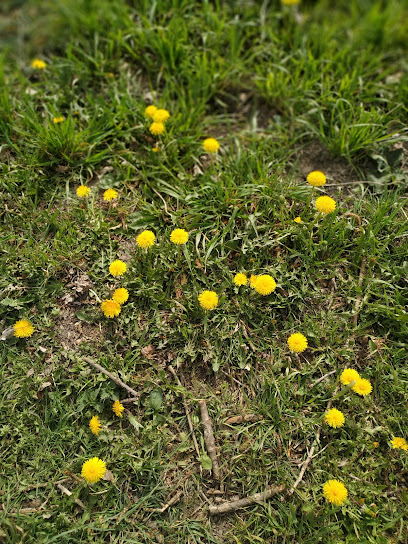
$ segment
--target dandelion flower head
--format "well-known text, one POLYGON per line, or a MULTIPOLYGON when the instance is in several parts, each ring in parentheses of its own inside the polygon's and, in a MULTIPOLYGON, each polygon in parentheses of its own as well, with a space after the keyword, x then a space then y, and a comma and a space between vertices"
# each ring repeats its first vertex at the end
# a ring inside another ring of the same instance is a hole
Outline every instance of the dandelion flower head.
POLYGON ((95 483, 99 481, 104 475, 106 471, 106 463, 97 457, 93 457, 95 458, 90 459, 83 464, 81 474, 84 479, 89 483, 95 483))
POLYGON ((242 273, 238 273, 234 276, 234 280, 233 281, 235 285, 239 287, 240 286, 246 285, 248 281, 247 275, 242 273))
POLYGON ((164 123, 160 122, 154 122, 150 125, 149 130, 153 135, 160 135, 164 133, 165 131, 165 127, 164 123))
POLYGON ((218 295, 213 291, 204 290, 198 297, 199 302, 202 308, 206 310, 210 310, 215 309, 218 305, 218 295))
POLYGON ((47 66, 47 63, 41 59, 36 58, 32 60, 31 65, 32 68, 40 70, 44 70, 47 66))
POLYGON ((160 151, 160 148, 156 146, 152 148, 152 151, 156 153, 160 151))
POLYGON ((13 327, 14 329, 14 335, 18 338, 22 338, 29 337, 33 334, 34 330, 34 328, 30 322, 27 320, 23 319, 16 322, 13 327))
POLYGON ((299 5, 301 0, 281 0, 281 2, 283 5, 290 6, 295 5, 299 5))
POLYGON ((352 388, 353 391, 362 396, 366 396, 370 394, 372 391, 372 386, 369 380, 362 378, 361 378, 356 381, 356 383, 352 388))
POLYGON ((325 414, 324 421, 326 423, 331 427, 333 428, 337 428, 343 426, 345 419, 344 414, 336 408, 332 408, 325 414))
POLYGON ((125 288, 119 288, 114 291, 112 298, 112 300, 116 302, 121 305, 125 303, 128 299, 129 297, 129 293, 127 289, 125 288))
POLYGON ((216 153, 220 147, 220 145, 218 141, 214 138, 208 138, 203 141, 202 145, 204 149, 207 153, 216 153))
POLYGON ((177 228, 172 231, 170 237, 170 241, 175 244, 180 245, 184 244, 188 241, 189 235, 187 231, 186 230, 177 228))
POLYGON ((258 277, 259 276, 253 275, 251 275, 249 279, 249 283, 251 288, 254 288, 255 287, 255 283, 258 277))
POLYGON ((290 336, 287 341, 287 344, 289 348, 292 352, 299 353, 303 352, 308 346, 307 338, 302 334, 300 333, 295 333, 291 335, 290 336))
POLYGON ((155 234, 151 231, 149 230, 145 230, 136 237, 136 243, 138 247, 145 249, 147 249, 151 247, 155 244, 156 238, 155 234))
POLYGON ((325 483, 323 487, 323 492, 326 499, 331 503, 337 506, 341 506, 347 499, 348 493, 347 489, 343 483, 335 479, 334 480, 330 480, 325 483))
POLYGON ((115 400, 112 406, 112 409, 115 414, 119 417, 123 417, 124 406, 121 404, 119 400, 115 400))
POLYGON ((395 437, 391 440, 392 448, 395 449, 401 449, 407 451, 408 451, 408 445, 405 439, 401 437, 395 437))
POLYGON ((117 317, 120 314, 121 310, 121 305, 116 301, 112 299, 104 300, 101 304, 101 309, 106 317, 111 318, 117 317))
POLYGON ((121 260, 115 260, 110 264, 109 269, 110 274, 114 276, 119 276, 123 275, 126 271, 127 267, 126 263, 121 260))
POLYGON ((145 115, 150 118, 153 119, 153 116, 155 112, 156 112, 158 108, 154 105, 150 105, 146 107, 145 111, 145 115))
POLYGON ((170 113, 165 109, 157 109, 152 115, 153 121, 157 123, 163 123, 167 122, 170 117, 170 113))
POLYGON ((114 200, 118 198, 118 192, 115 190, 111 188, 109 188, 104 192, 103 197, 104 201, 110 201, 114 200))
POLYGON ((53 117, 53 123, 56 124, 62 123, 65 119, 63 116, 59 116, 57 117, 53 117))
POLYGON ((294 221, 295 222, 299 224, 302 223, 301 217, 299 216, 295 218, 294 221))
POLYGON ((307 182, 314 187, 318 187, 323 186, 326 182, 326 177, 324 173, 320 171, 313 171, 307 175, 307 182))
POLYGON ((256 292, 262 295, 266 296, 273 292, 276 288, 276 281, 269 275, 259 275, 256 280, 254 284, 254 288, 256 292))
POLYGON ((326 214, 328 214, 332 212, 336 209, 336 204, 335 200, 328 196, 322 196, 318 198, 317 197, 315 204, 316 207, 319 212, 326 214))
POLYGON ((80 185, 76 190, 76 195, 80 198, 85 198, 89 196, 91 191, 91 190, 88 186, 84 185, 80 185))
POLYGON ((360 378, 359 373, 355 370, 350 368, 346 368, 341 374, 340 376, 340 380, 343 385, 347 385, 354 381, 356 381, 360 378))
POLYGON ((96 435, 98 435, 101 429, 101 427, 98 416, 93 416, 90 421, 89 423, 89 427, 92 433, 96 435))

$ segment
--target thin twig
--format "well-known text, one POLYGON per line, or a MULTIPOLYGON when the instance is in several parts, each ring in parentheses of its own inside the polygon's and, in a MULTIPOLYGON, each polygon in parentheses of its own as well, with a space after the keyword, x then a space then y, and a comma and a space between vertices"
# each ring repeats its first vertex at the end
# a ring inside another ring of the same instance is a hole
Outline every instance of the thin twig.
POLYGON ((212 422, 210 417, 208 413, 207 406, 205 400, 198 400, 199 404, 201 413, 201 418, 202 424, 204 431, 204 439, 206 446, 208 454, 212 462, 212 466, 213 474, 214 478, 219 481, 221 480, 221 475, 217 457, 217 452, 215 444, 215 440, 212 427, 212 422))
POLYGON ((314 388, 314 387, 326 378, 331 375, 337 372, 334 370, 327 373, 320 378, 312 384, 310 385, 309 386, 310 389, 314 388))
POLYGON ((255 503, 262 503, 276 494, 283 491, 285 489, 285 485, 284 484, 277 486, 272 486, 263 492, 254 494, 254 495, 241 499, 224 503, 217 506, 210 506, 209 511, 210 515, 217 515, 231 512, 245 507, 255 503))
MULTIPOLYGON (((66 496, 71 497, 73 493, 64 486, 62 484, 58 483, 57 486, 66 496)), ((83 510, 86 510, 86 507, 83 502, 79 499, 75 497, 73 499, 76 504, 80 506, 83 510)))
POLYGON ((226 420, 224 421, 224 425, 240 424, 242 423, 251 422, 255 422, 263 419, 262 415, 256 414, 242 414, 244 415, 239 415, 230 417, 226 420))
POLYGON ((138 401, 138 399, 133 397, 129 397, 131 398, 127 398, 120 400, 121 404, 130 404, 134 403, 138 401))
MULTIPOLYGON (((358 285, 359 289, 361 289, 364 279, 366 271, 366 266, 367 260, 365 256, 363 256, 362 259, 358 285)), ((357 296, 355 304, 355 311, 353 319, 354 319, 354 325, 357 326, 358 318, 358 316, 361 304, 362 298, 362 292, 357 296)))
POLYGON ((131 393, 133 397, 139 397, 139 393, 138 393, 133 389, 117 377, 110 372, 108 371, 98 363, 97 363, 90 358, 89 357, 85 357, 82 359, 88 363, 98 370, 103 373, 107 376, 119 386, 131 393))
MULTIPOLYGON (((197 453, 197 456, 200 457, 200 450, 194 433, 194 429, 191 418, 190 411, 186 402, 186 397, 184 393, 182 393, 183 402, 188 423, 189 428, 191 433, 195 449, 197 453)), ((181 382, 172 365, 168 365, 168 367, 167 367, 177 382, 180 387, 183 388, 183 386, 181 382)))

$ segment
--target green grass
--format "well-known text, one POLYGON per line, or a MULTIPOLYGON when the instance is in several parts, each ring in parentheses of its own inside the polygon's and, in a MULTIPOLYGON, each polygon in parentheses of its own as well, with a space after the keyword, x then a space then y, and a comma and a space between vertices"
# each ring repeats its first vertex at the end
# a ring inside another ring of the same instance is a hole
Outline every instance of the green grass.
POLYGON ((0 72, 0 219, 0 321, 1 331, 26 317, 37 329, 30 339, 11 338, 0 344, 2 466, 0 470, 0 540, 9 543, 155 543, 227 544, 403 543, 407 540, 408 454, 389 445, 393 435, 408 438, 406 343, 407 317, 407 74, 408 5, 406 1, 305 1, 296 11, 277 2, 52 0, 9 1, 0 10, 1 45, 0 72), (333 403, 346 415, 345 427, 336 430, 324 425, 311 463, 294 495, 283 494, 220 518, 208 516, 208 504, 254 494, 277 482, 291 488, 311 447, 343 368, 354 367, 374 385, 372 395, 363 398, 348 390, 333 403), (224 494, 212 494, 217 486, 205 464, 206 451, 198 401, 206 398, 219 452, 224 494), (112 414, 112 401, 129 395, 84 360, 92 357, 140 393, 139 403, 128 404, 122 420, 112 414), (248 286, 236 288, 232 281, 236 272, 273 275, 277 290, 264 298, 248 286), (105 460, 115 479, 88 486, 80 476, 82 463, 95 455, 105 460), (165 134, 156 141, 149 132, 144 108, 152 102, 171 111, 165 134), (105 319, 99 306, 119 285, 128 288, 130 297, 116 320, 105 319), (342 508, 328 504, 321 493, 324 482, 335 477, 346 484, 350 497, 342 508), (286 340, 293 331, 307 335, 309 349, 298 356, 289 352, 286 340), (206 288, 220 295, 219 307, 205 315, 196 298, 206 288), (136 247, 135 238, 144 228, 154 230, 158 244, 147 253, 136 247), (335 213, 319 217, 313 203, 321 193, 337 200, 335 213), (310 169, 325 170, 328 186, 313 190, 304 180, 310 169), (170 232, 177 227, 190 231, 189 243, 182 250, 169 243, 170 232), (117 257, 126 261, 129 269, 122 278, 112 278, 107 268, 117 257), (222 147, 216 156, 205 155, 200 144, 208 136, 218 138, 222 147), (228 416, 255 413, 256 420, 236 425, 224 425, 228 416), (184 406, 189 406, 200 454, 195 451, 184 406), (88 200, 77 199, 75 188, 86 183, 93 189, 88 200), (96 438, 87 423, 98 414, 104 429, 96 438), (104 203, 103 191, 111 186, 119 192, 118 202, 104 203), (45 71, 32 70, 30 63, 36 56, 48 62, 45 71), (161 513, 156 511, 181 490, 179 500, 161 513), (175 367, 183 387, 179 387, 167 365, 175 367), (357 326, 353 314, 361 296, 357 326))

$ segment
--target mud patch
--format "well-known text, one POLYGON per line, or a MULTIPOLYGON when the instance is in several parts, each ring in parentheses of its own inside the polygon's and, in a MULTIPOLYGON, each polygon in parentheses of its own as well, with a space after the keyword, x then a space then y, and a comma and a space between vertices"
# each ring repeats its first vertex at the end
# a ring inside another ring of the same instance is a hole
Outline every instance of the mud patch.
POLYGON ((100 343, 103 338, 103 332, 101 324, 91 324, 83 322, 77 317, 75 309, 68 306, 61 308, 61 312, 56 329, 56 337, 65 349, 73 349, 77 346, 85 342, 96 344, 100 343))
POLYGON ((303 148, 299 154, 299 160, 297 169, 298 175, 298 181, 304 181, 309 173, 314 170, 319 170, 324 172, 328 179, 329 183, 338 183, 356 181, 357 177, 356 173, 352 167, 345 158, 339 157, 335 157, 319 142, 315 141, 303 148))

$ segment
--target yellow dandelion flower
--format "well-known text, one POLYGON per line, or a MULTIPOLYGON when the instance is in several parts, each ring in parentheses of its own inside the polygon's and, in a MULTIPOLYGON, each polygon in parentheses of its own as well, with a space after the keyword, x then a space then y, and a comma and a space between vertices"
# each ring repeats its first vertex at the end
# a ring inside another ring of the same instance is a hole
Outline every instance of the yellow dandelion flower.
POLYGON ((88 186, 84 185, 80 185, 76 190, 76 195, 80 198, 85 198, 89 196, 91 191, 91 190, 88 186))
POLYGON ((97 457, 93 457, 95 458, 90 459, 83 464, 81 474, 84 479, 89 483, 95 483, 99 481, 104 475, 106 471, 106 463, 97 457))
POLYGON ((163 123, 167 122, 170 117, 170 113, 165 109, 158 109, 153 113, 152 117, 154 122, 159 123, 163 123))
POLYGON ((153 119, 153 115, 157 110, 158 109, 157 107, 153 105, 150 105, 146 107, 145 111, 145 115, 148 117, 153 119))
POLYGON ((155 234, 151 231, 149 230, 145 230, 136 237, 136 243, 140 248, 147 249, 151 247, 155 244, 156 238, 155 234))
POLYGON ((343 385, 347 385, 354 381, 356 381, 360 378, 359 373, 355 370, 350 368, 346 368, 341 374, 340 376, 340 380, 343 385))
POLYGON ((202 146, 207 153, 216 153, 220 147, 220 145, 218 141, 214 138, 208 138, 203 141, 202 146))
POLYGON ((104 192, 103 197, 104 201, 110 201, 114 200, 118 198, 118 192, 115 190, 111 188, 109 188, 104 192))
POLYGON ((336 204, 335 200, 328 196, 322 196, 318 198, 317 197, 315 204, 316 207, 319 212, 326 214, 332 213, 336 208, 336 204))
POLYGON ((254 284, 254 288, 256 292, 262 295, 266 296, 273 292, 276 288, 276 281, 269 275, 259 275, 256 280, 254 284))
POLYGON ((160 151, 160 148, 156 146, 152 148, 152 151, 156 153, 160 151))
POLYGON ((113 318, 119 315, 121 311, 121 307, 119 303, 113 299, 109 299, 104 301, 101 304, 101 309, 106 317, 111 318, 113 318))
POLYGON ((332 408, 326 413, 323 421, 333 428, 337 428, 343 426, 345 419, 344 414, 336 408, 332 408))
POLYGON ((129 293, 127 289, 125 288, 119 288, 114 291, 112 298, 112 300, 116 302, 121 305, 125 303, 128 299, 129 297, 129 293))
POLYGON ((234 277, 233 281, 235 285, 240 286, 246 285, 248 281, 246 274, 241 273, 237 273, 234 277))
POLYGON ((326 499, 331 503, 337 506, 341 506, 347 499, 348 493, 347 489, 343 483, 335 479, 336 480, 330 480, 325 483, 323 487, 323 492, 326 499))
POLYGON ((299 216, 295 218, 294 221, 295 222, 299 224, 303 222, 304 221, 302 221, 300 216, 299 216))
POLYGON ((304 351, 308 347, 308 343, 307 339, 303 334, 299 333, 294 333, 288 338, 287 343, 288 346, 291 351, 296 353, 300 353, 304 351))
POLYGON ((114 276, 119 276, 123 275, 126 271, 127 267, 126 263, 121 260, 115 260, 110 264, 109 269, 110 274, 114 276))
POLYGON ((369 395, 372 391, 372 386, 369 380, 363 378, 359 378, 356 382, 356 383, 352 388, 353 391, 362 396, 364 396, 369 395))
POLYGON ((379 446, 379 442, 376 442, 376 441, 372 443, 373 447, 374 448, 378 448, 379 446))
POLYGON ((164 133, 165 131, 165 127, 164 123, 158 122, 154 122, 150 125, 149 130, 153 135, 160 135, 164 133))
POLYGON ((299 5, 301 0, 281 0, 281 3, 286 6, 288 6, 299 5))
POLYGON ((198 297, 199 302, 202 308, 206 310, 210 310, 215 309, 218 305, 218 296, 215 292, 206 290, 205 289, 198 297))
POLYGON ((186 230, 177 228, 172 231, 170 237, 170 241, 175 244, 180 245, 184 244, 188 241, 189 235, 187 231, 186 230))
POLYGON ((53 117, 53 123, 56 124, 62 123, 65 119, 63 116, 58 116, 60 117, 53 117))
POLYGON ((392 448, 395 449, 401 449, 405 451, 408 451, 408 445, 405 439, 401 437, 395 437, 391 440, 392 448))
POLYGON ((17 338, 21 338, 30 337, 33 333, 35 329, 32 325, 28 320, 23 319, 18 321, 13 325, 14 330, 14 334, 17 338))
POLYGON ((116 416, 121 417, 123 417, 124 406, 121 404, 119 400, 115 400, 112 406, 112 409, 116 415, 116 416))
POLYGON ((320 171, 313 171, 307 175, 307 182, 314 187, 318 187, 323 186, 326 182, 326 177, 324 173, 320 171))
POLYGON ((31 65, 32 68, 40 70, 44 70, 47 66, 47 63, 41 59, 36 58, 32 60, 31 65))
POLYGON ((257 275, 251 275, 249 279, 250 287, 253 288, 255 287, 255 283, 258 277, 257 275))
POLYGON ((89 423, 89 427, 92 433, 96 435, 98 435, 101 429, 101 427, 98 416, 93 416, 90 421, 89 423))

